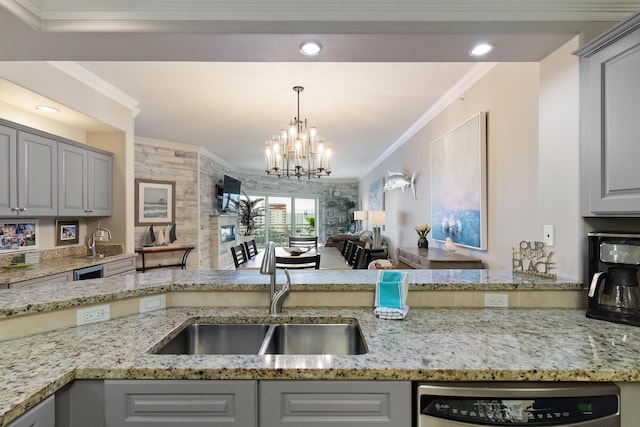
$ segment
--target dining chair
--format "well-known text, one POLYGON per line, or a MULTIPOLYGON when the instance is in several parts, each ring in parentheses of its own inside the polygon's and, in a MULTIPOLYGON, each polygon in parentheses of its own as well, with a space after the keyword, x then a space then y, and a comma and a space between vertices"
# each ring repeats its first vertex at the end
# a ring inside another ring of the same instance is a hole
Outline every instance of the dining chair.
POLYGON ((252 239, 252 240, 244 242, 245 250, 246 255, 249 260, 255 257, 258 253, 258 252, 255 239, 252 239))
POLYGON ((231 248, 231 251, 234 262, 236 269, 241 265, 247 262, 248 260, 245 247, 243 244, 240 244, 235 246, 231 248))
POLYGON ((341 251, 343 258, 347 259, 347 254, 350 247, 350 246, 348 245, 353 244, 350 240, 344 240, 343 245, 341 251))
POLYGON ((355 244, 351 241, 347 241, 347 247, 345 252, 346 252, 344 256, 346 264, 347 263, 349 263, 349 261, 354 250, 354 249, 357 245, 355 244))
POLYGON ((318 236, 289 236, 289 247, 309 247, 318 248, 318 236))
POLYGON ((361 266, 364 254, 364 248, 358 245, 354 244, 354 247, 350 257, 348 261, 348 265, 353 269, 359 269, 361 266))
POLYGON ((311 268, 316 269, 320 269, 320 263, 321 255, 317 254, 313 256, 292 256, 280 257, 276 256, 276 268, 297 269, 309 269, 311 268))

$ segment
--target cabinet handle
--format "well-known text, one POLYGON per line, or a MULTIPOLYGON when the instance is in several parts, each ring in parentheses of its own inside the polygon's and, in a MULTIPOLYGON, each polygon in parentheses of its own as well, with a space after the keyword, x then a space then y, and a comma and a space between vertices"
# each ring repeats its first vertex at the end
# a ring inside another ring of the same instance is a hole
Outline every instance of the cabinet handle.
POLYGON ((24 212, 28 209, 24 208, 19 208, 20 213, 21 212, 24 212))
POLYGON ((18 207, 16 207, 11 209, 13 210, 11 211, 18 212, 20 211, 20 208, 18 207))
POLYGON ((89 209, 89 212, 92 213, 95 211, 93 209, 89 209))
POLYGON ((89 213, 92 211, 89 209, 85 209, 84 211, 85 213, 89 213))

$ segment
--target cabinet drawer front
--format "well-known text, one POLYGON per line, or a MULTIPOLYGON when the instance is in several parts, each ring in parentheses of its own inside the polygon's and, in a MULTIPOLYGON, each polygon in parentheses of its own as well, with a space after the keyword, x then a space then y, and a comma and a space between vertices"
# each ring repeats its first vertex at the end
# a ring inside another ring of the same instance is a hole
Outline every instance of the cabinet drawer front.
POLYGON ((256 426, 256 384, 252 381, 152 381, 105 381, 105 409, 107 424, 111 427, 144 426, 164 427, 191 426, 256 426))
POLYGON ((70 272, 66 272, 50 275, 43 277, 14 283, 10 285, 10 288, 14 288, 21 287, 29 285, 44 284, 59 283, 65 283, 73 281, 73 271, 68 271, 70 272))
POLYGON ((262 381, 260 385, 260 414, 261 426, 267 427, 286 426, 301 426, 312 427, 348 425, 354 427, 375 425, 380 426, 399 427, 411 425, 411 391, 409 382, 331 381, 262 381))
POLYGON ((8 425, 8 427, 55 427, 55 396, 52 395, 21 416, 13 422, 8 425))
POLYGON ((104 277, 109 277, 124 273, 134 273, 136 266, 136 259, 137 258, 133 257, 128 259, 111 262, 104 264, 104 277))

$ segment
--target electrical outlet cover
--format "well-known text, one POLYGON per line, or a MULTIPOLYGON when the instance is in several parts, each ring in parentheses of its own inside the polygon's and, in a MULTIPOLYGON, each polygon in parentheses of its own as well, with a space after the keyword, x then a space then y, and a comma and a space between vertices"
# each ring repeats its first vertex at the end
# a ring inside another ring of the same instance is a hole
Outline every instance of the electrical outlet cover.
POLYGON ((166 295, 156 295, 148 297, 141 298, 139 301, 139 312, 142 313, 148 312, 165 308, 166 306, 166 295))
POLYGON ((501 294, 491 293, 489 294, 485 294, 485 307, 508 307, 508 294, 501 294))
POLYGON ((107 303, 106 305, 97 306, 80 309, 77 310, 77 326, 110 320, 110 307, 107 303))

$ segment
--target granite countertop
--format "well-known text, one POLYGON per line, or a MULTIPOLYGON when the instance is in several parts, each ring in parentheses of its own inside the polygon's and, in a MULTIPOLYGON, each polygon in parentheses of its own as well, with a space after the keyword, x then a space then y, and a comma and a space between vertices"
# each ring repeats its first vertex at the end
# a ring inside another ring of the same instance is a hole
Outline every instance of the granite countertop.
POLYGON ((123 253, 121 254, 110 254, 104 257, 89 257, 85 255, 78 255, 61 257, 41 260, 26 268, 8 268, 5 266, 0 266, 0 286, 10 285, 17 282, 39 278, 55 274, 71 271, 82 268, 134 257, 138 254, 132 253, 123 253))
MULTIPOLYGON (((96 303, 101 303, 139 296, 145 296, 174 291, 192 291, 205 290, 244 291, 267 290, 269 280, 257 270, 163 270, 154 272, 58 284, 49 284, 12 289, 0 290, 0 318, 26 314, 44 312, 96 303)), ((503 291, 508 290, 580 290, 583 283, 569 279, 549 279, 519 274, 506 270, 409 270, 409 290, 503 291)), ((377 280, 378 270, 309 270, 291 272, 292 286, 293 291, 373 290, 377 280)), ((101 259, 112 261, 135 255, 123 254, 101 259)), ((69 264, 60 263, 62 268, 68 268, 69 264)), ((69 260, 69 262, 80 262, 83 260, 69 260)))
POLYGON ((75 379, 317 379, 485 381, 501 380, 528 381, 639 381, 640 376, 640 329, 586 318, 583 310, 443 309, 411 309, 406 319, 401 321, 376 319, 371 309, 288 309, 280 316, 270 318, 266 309, 229 309, 172 308, 79 327, 45 333, 0 343, 0 391, 0 426, 4 426, 23 412, 75 379), (246 355, 156 355, 148 353, 149 349, 177 327, 196 319, 217 321, 246 322, 270 320, 277 321, 358 321, 370 351, 366 354, 352 356, 246 355))

